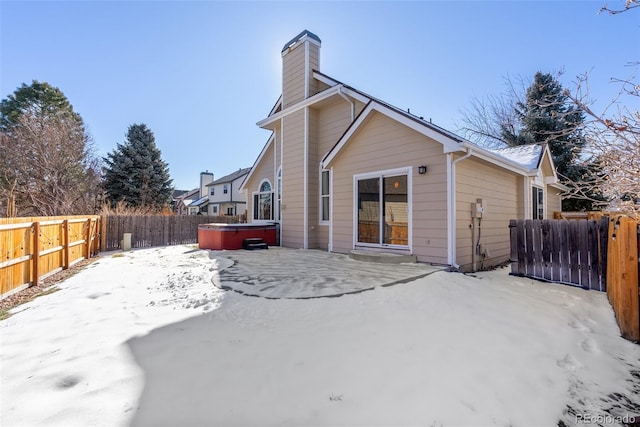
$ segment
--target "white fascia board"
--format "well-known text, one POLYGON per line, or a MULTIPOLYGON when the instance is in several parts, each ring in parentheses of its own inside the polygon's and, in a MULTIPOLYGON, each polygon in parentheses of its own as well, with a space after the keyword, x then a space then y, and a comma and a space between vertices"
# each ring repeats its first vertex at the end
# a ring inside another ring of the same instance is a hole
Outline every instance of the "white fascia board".
POLYGON ((522 166, 503 157, 486 150, 476 145, 468 143, 463 143, 464 147, 472 150, 472 156, 479 158, 488 162, 524 176, 536 176, 538 172, 537 168, 532 170, 522 167, 522 166))
POLYGON ((332 96, 336 95, 341 85, 337 85, 317 94, 303 100, 283 110, 256 123, 260 128, 267 128, 275 122, 288 115, 332 96))
POLYGON ((371 99, 357 92, 346 87, 343 87, 341 91, 344 94, 364 104, 368 103, 371 99))
POLYGON ((268 142, 266 143, 251 169, 249 173, 245 177, 239 190, 241 191, 245 190, 245 183, 247 183, 252 176, 256 168, 255 166, 260 163, 260 162, 264 156, 271 144, 273 144, 275 137, 275 132, 273 132, 269 138, 268 142))
POLYGON ((360 114, 354 122, 340 139, 336 145, 322 161, 322 167, 326 169, 356 131, 369 115, 373 111, 377 111, 398 122, 442 144, 446 153, 463 150, 462 146, 456 141, 449 138, 444 135, 401 114, 389 108, 374 101, 371 101, 360 114))
MULTIPOLYGON (((368 97, 347 87, 343 86, 342 93, 349 96, 354 99, 365 104, 372 99, 368 97)), ((317 80, 330 86, 341 85, 342 83, 318 72, 314 70, 313 77, 317 80)))
POLYGON ((268 117, 272 116, 278 108, 282 103, 282 96, 281 94, 275 104, 271 110, 268 115, 268 117))
POLYGON ((334 86, 339 84, 341 83, 327 76, 321 74, 315 71, 313 73, 313 78, 314 78, 319 81, 328 85, 329 86, 334 86))
MULTIPOLYGON (((549 146, 545 144, 539 163, 538 167, 541 168, 543 162, 546 156, 552 165, 553 177, 555 178, 556 182, 559 180, 556 169, 551 152, 549 146)), ((568 190, 568 187, 563 186, 565 189, 565 191, 568 190)))
POLYGON ((569 187, 565 185, 558 182, 555 182, 547 184, 554 188, 558 189, 564 192, 569 191, 570 189, 569 187))

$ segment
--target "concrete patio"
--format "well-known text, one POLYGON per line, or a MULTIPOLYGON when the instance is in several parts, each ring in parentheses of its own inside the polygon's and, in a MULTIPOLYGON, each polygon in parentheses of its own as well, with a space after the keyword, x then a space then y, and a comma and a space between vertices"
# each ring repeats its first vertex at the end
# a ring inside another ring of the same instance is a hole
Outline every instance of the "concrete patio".
POLYGON ((380 286, 389 286, 414 280, 444 269, 444 267, 415 263, 407 263, 397 264, 357 261, 346 255, 317 250, 300 250, 275 247, 266 250, 210 251, 210 256, 218 261, 218 274, 213 275, 213 283, 219 288, 238 292, 245 295, 276 299, 302 299, 332 297, 361 292, 380 286))

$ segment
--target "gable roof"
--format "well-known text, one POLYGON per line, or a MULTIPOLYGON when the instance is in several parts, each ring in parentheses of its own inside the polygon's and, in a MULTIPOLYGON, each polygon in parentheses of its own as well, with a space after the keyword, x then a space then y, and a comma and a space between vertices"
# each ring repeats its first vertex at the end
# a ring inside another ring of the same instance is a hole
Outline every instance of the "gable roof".
MULTIPOLYGON (((326 153, 321 163, 323 168, 327 167, 347 143, 349 139, 364 122, 367 117, 373 112, 379 112, 442 144, 444 153, 463 152, 471 152, 473 156, 522 175, 531 176, 536 175, 545 154, 549 156, 549 160, 552 161, 548 147, 539 145, 526 146, 492 150, 484 148, 423 118, 401 109, 352 87, 317 70, 313 70, 313 77, 331 87, 282 110, 280 97, 270 112, 268 117, 258 122, 258 126, 265 128, 288 114, 326 99, 332 96, 342 96, 347 95, 367 105, 356 117, 330 151, 326 153)), ((253 166, 257 165, 274 140, 273 132, 253 166)), ((252 170, 245 179, 242 188, 252 175, 252 170)), ((554 179, 558 180, 554 169, 554 179)))
POLYGON ((208 187, 220 184, 227 183, 231 182, 247 174, 251 171, 251 170, 250 166, 249 168, 242 168, 237 171, 222 177, 206 185, 208 187))
POLYGON ((363 123, 368 116, 373 112, 379 112, 430 138, 435 140, 443 145, 445 153, 464 150, 460 143, 464 142, 463 139, 443 129, 401 110, 388 104, 372 99, 347 129, 342 136, 330 151, 325 156, 322 160, 322 167, 326 168, 332 161, 346 144, 350 138, 363 123))
POLYGON ((207 203, 208 201, 208 196, 206 196, 204 197, 199 199, 189 205, 191 207, 196 206, 200 206, 207 203))
POLYGON ((177 197, 176 199, 179 200, 184 200, 188 198, 192 197, 199 194, 200 189, 198 188, 196 188, 185 192, 177 197))

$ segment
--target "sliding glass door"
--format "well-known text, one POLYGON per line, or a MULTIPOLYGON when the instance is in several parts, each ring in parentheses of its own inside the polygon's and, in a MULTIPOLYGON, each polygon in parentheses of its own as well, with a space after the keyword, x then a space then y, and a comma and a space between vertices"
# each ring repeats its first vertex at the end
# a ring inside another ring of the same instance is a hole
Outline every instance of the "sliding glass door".
POLYGON ((394 175, 388 175, 380 174, 379 176, 357 179, 357 210, 357 242, 365 244, 378 245, 408 246, 408 179, 406 174, 394 175))

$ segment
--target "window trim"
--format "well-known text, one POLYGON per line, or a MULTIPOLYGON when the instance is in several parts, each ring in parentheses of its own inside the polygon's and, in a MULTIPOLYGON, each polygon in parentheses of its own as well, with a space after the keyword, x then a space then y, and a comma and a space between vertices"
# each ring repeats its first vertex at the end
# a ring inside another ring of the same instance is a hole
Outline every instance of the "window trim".
POLYGON ((329 225, 331 220, 331 171, 328 169, 324 169, 320 168, 319 187, 319 225, 329 225), (323 217, 324 211, 324 199, 327 199, 328 207, 328 216, 326 219, 323 217), (323 192, 323 186, 324 182, 323 179, 325 172, 327 176, 327 192, 325 195, 323 192))
POLYGON ((546 195, 543 187, 535 185, 532 185, 531 190, 531 204, 532 202, 531 211, 532 219, 545 219, 546 209, 546 195), (542 206, 542 212, 540 212, 540 203, 542 206))
POLYGON ((274 195, 273 186, 270 181, 271 180, 264 178, 258 186, 258 191, 252 192, 252 221, 258 223, 274 222, 274 195), (256 217, 258 206, 257 202, 261 195, 267 195, 267 193, 270 197, 271 202, 270 211, 270 219, 260 219, 256 217), (269 186, 270 190, 268 191, 259 191, 266 182, 269 186))
POLYGON ((352 233, 353 248, 361 247, 384 248, 413 251, 413 220, 412 216, 413 208, 412 191, 413 187, 412 182, 413 176, 412 174, 413 168, 410 166, 407 167, 375 171, 353 175, 353 206, 352 233), (387 176, 398 176, 401 175, 406 175, 407 179, 407 207, 408 237, 407 245, 378 244, 358 242, 358 181, 371 178, 383 178, 387 176))

